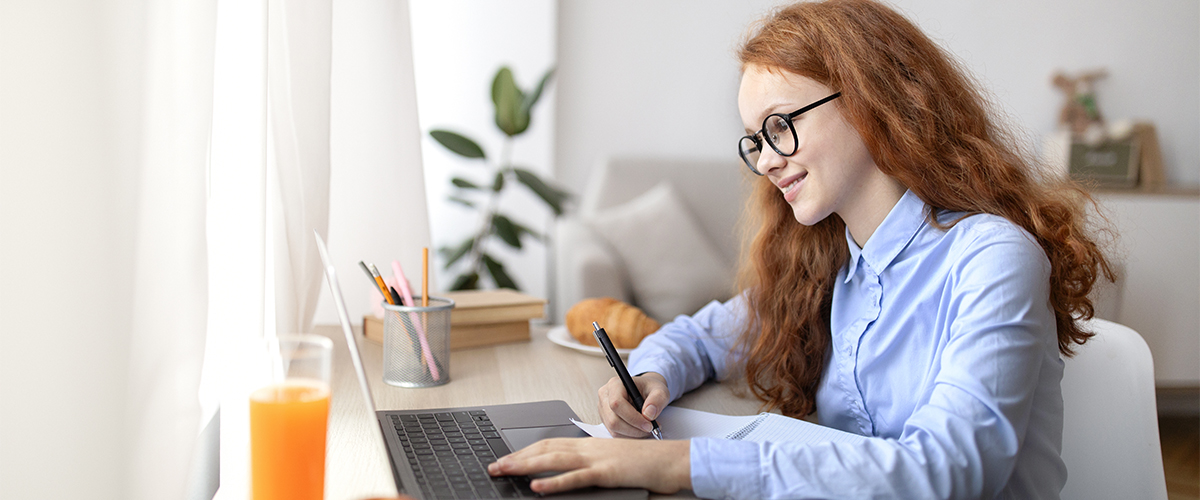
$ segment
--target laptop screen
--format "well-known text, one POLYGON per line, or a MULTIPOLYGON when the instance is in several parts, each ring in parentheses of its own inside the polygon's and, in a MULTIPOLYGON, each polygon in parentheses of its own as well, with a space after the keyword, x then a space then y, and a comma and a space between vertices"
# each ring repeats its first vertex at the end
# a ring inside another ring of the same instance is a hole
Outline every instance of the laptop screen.
POLYGON ((314 229, 314 235, 324 268, 324 273, 330 289, 351 356, 364 397, 370 413, 374 415, 376 411, 376 407, 368 385, 367 378, 358 347, 357 340, 351 326, 348 312, 337 280, 335 268, 331 262, 325 242, 314 229))

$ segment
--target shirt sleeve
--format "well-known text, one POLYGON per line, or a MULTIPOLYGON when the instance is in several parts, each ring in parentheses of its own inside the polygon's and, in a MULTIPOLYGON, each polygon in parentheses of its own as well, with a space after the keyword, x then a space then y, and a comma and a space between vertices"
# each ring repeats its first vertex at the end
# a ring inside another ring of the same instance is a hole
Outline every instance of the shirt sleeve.
POLYGON ((725 380, 730 374, 734 346, 744 324, 745 314, 745 304, 743 296, 739 295, 726 302, 712 301, 692 316, 681 315, 642 341, 629 357, 629 371, 634 374, 653 372, 663 375, 666 380, 672 401, 710 379, 725 380))
POLYGON ((713 439, 692 439, 690 453, 694 493, 703 498, 993 498, 1003 489, 1012 472, 1030 416, 1043 362, 1058 362, 1054 317, 1049 305, 1049 264, 1040 247, 1023 234, 968 247, 949 277, 952 290, 943 300, 944 310, 954 318, 934 368, 939 372, 927 392, 916 396, 920 402, 898 438, 872 438, 856 443, 745 442, 713 439))

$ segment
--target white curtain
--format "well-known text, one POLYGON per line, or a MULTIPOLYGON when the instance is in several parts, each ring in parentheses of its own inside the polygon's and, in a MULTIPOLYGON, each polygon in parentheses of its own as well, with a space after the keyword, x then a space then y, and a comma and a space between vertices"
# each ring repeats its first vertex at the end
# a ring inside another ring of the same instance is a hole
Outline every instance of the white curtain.
POLYGON ((210 261, 209 323, 200 397, 207 417, 220 408, 220 498, 242 498, 247 492, 248 435, 247 388, 248 345, 266 335, 309 331, 321 282, 320 265, 311 237, 312 232, 328 233, 331 22, 331 1, 272 0, 255 2, 217 0, 210 197, 208 207, 208 253, 210 261))
MULTIPOLYGON (((247 382, 243 373, 249 370, 250 346, 266 332, 268 299, 266 281, 267 218, 266 213, 267 173, 266 102, 267 0, 238 1, 217 0, 214 48, 212 137, 209 153, 209 192, 207 215, 209 274, 208 325, 199 393, 205 422, 219 419, 219 471, 221 491, 231 492, 239 488, 245 497, 246 484, 248 429, 247 382)), ((211 461, 212 457, 197 458, 211 461)))
POLYGON ((207 155, 212 112, 212 75, 215 1, 171 0, 148 4, 144 94, 133 287, 127 431, 130 440, 129 499, 183 498, 191 453, 201 419, 197 392, 206 328, 208 280, 205 229, 207 155))
POLYGON ((310 332, 322 282, 320 258, 311 236, 314 230, 326 237, 329 217, 331 62, 331 0, 312 1, 270 0, 268 34, 268 175, 270 190, 268 212, 273 230, 274 286, 276 332, 310 332))
MULTIPOLYGON (((0 4, 0 99, 1 221, 0 352, 0 494, 26 498, 207 498, 216 486, 214 448, 198 434, 220 430, 220 498, 246 497, 247 422, 240 375, 247 342, 272 334, 310 330, 322 279, 311 239, 312 230, 328 235, 330 196, 331 0, 128 0, 117 2, 66 0, 51 4, 16 2, 0 4)), ((356 47, 344 50, 344 88, 353 87, 340 131, 352 146, 341 149, 346 169, 359 177, 347 182, 371 188, 343 198, 342 237, 329 238, 336 254, 358 257, 368 251, 404 256, 429 244, 405 3, 367 0, 351 4, 355 22, 343 26, 356 47), (414 218, 403 231, 377 231, 373 220, 381 205, 414 218), (404 41, 399 45, 360 38, 366 32, 404 41)))
POLYGON ((278 332, 308 331, 321 281, 309 235, 315 229, 325 234, 328 221, 330 2, 250 1, 151 2, 147 22, 146 94, 131 354, 129 422, 132 436, 130 498, 206 498, 216 484, 212 440, 220 433, 222 483, 232 498, 244 497, 246 437, 242 371, 248 342, 278 332), (224 425, 214 425, 222 403, 229 407, 221 414, 224 425), (200 447, 190 454, 200 430, 200 447))

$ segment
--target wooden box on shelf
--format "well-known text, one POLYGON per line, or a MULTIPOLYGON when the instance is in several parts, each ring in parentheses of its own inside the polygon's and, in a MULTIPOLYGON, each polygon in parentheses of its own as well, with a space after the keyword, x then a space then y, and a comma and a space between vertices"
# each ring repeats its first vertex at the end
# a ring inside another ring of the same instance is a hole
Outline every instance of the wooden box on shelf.
MULTIPOLYGON (((544 318, 546 300, 508 289, 493 290, 448 292, 434 295, 454 300, 455 306, 451 313, 451 328, 450 349, 458 349, 530 340, 530 320, 544 318)), ((363 334, 370 340, 382 343, 384 334, 384 320, 369 314, 363 317, 363 334)))
POLYGON ((1069 142, 1066 159, 1067 169, 1071 177, 1083 180, 1101 188, 1137 188, 1142 191, 1152 192, 1163 189, 1165 180, 1160 147, 1154 125, 1148 122, 1135 122, 1121 138, 1106 140, 1096 144, 1080 142, 1069 142))

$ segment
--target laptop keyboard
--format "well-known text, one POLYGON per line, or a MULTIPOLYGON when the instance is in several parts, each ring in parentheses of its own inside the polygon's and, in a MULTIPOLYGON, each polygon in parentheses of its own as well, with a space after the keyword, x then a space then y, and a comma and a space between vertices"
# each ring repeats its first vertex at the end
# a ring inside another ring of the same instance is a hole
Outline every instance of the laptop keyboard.
POLYGON ((486 470, 487 465, 510 451, 484 410, 418 414, 390 415, 391 421, 424 497, 430 499, 512 498, 537 496, 529 487, 529 478, 522 476, 490 477, 486 470))

